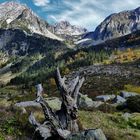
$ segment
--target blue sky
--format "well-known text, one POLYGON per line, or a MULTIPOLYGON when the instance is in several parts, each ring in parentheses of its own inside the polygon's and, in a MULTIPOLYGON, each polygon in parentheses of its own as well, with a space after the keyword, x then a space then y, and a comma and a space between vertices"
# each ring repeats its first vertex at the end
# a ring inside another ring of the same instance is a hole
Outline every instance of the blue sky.
MULTIPOLYGON (((22 3, 26 3, 30 8, 42 18, 46 20, 50 23, 53 23, 58 22, 63 20, 67 20, 68 21, 72 24, 81 26, 86 28, 89 30, 94 30, 97 25, 101 22, 109 15, 113 13, 116 13, 125 10, 129 10, 134 9, 140 6, 140 0, 14 0, 22 3)), ((0 0, 1 3, 9 0, 0 0)))

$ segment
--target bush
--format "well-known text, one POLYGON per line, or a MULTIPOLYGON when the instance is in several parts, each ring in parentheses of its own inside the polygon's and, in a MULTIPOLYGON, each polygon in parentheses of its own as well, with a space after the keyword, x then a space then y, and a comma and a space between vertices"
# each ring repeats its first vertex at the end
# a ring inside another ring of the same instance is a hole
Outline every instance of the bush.
POLYGON ((126 104, 127 102, 128 109, 129 109, 133 112, 140 112, 140 96, 132 96, 134 97, 130 97, 128 98, 126 104))

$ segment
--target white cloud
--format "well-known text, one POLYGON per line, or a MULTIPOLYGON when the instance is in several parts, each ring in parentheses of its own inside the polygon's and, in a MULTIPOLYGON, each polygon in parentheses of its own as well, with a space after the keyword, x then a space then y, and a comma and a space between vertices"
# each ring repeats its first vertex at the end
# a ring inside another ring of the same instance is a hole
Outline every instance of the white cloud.
POLYGON ((43 13, 44 12, 46 12, 48 20, 49 18, 55 22, 57 21, 58 22, 62 20, 66 20, 72 23, 73 24, 85 27, 89 29, 94 30, 94 28, 108 16, 113 13, 119 12, 125 10, 133 9, 138 7, 139 5, 140 7, 140 0, 98 0, 49 0, 34 0, 35 4, 38 6, 42 6, 43 13), (49 2, 51 3, 49 4, 48 4, 49 2), (51 4, 52 1, 53 4, 51 4))
POLYGON ((46 6, 49 2, 50 4, 50 0, 33 0, 34 4, 37 6, 46 6))

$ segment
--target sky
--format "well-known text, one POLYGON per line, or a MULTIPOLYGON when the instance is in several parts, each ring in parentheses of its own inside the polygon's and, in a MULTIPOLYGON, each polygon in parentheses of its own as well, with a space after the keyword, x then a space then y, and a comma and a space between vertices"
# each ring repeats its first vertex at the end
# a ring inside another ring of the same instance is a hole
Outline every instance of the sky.
MULTIPOLYGON (((92 31, 108 16, 113 13, 117 13, 121 11, 134 9, 140 6, 140 0, 12 0, 14 1, 18 1, 18 2, 26 4, 29 7, 39 16, 47 21, 49 22, 47 23, 53 24, 57 22, 64 21, 69 21, 71 24, 79 26, 86 28, 90 31, 92 31)), ((8 0, 0 0, 0 3, 7 1, 10 1, 8 0)))

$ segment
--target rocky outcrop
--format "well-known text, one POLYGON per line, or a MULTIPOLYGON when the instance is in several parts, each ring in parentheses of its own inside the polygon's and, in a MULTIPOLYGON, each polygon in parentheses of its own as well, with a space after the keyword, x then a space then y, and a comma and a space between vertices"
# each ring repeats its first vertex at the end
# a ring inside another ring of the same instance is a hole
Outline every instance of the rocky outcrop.
POLYGON ((28 33, 36 33, 50 38, 60 40, 62 41, 62 39, 58 37, 54 34, 50 32, 47 28, 50 25, 47 22, 41 19, 30 9, 25 5, 20 4, 13 1, 9 2, 7 2, 0 4, 0 28, 9 29, 9 28, 16 29, 21 29, 27 32, 28 33))
POLYGON ((90 110, 91 109, 96 109, 104 103, 100 101, 94 101, 86 95, 84 95, 80 94, 79 97, 78 105, 80 109, 90 110))
POLYGON ((115 98, 115 95, 102 95, 98 96, 95 98, 96 100, 105 102, 111 100, 115 98))
POLYGON ((133 96, 140 95, 140 94, 133 92, 121 91, 120 96, 124 97, 122 98, 127 98, 133 96))
POLYGON ((125 66, 113 65, 91 65, 93 66, 88 66, 79 68, 78 71, 74 71, 70 74, 68 76, 70 80, 72 77, 76 77, 74 76, 81 74, 79 75, 84 75, 85 77, 88 76, 92 76, 96 75, 95 76, 99 75, 100 77, 100 75, 111 76, 122 76, 127 78, 128 77, 132 74, 132 70, 131 72, 130 70, 125 68, 125 66))
POLYGON ((123 103, 122 104, 126 102, 126 99, 118 95, 113 99, 113 103, 119 104, 123 103))
POLYGON ((77 133, 72 134, 66 139, 69 140, 107 140, 102 130, 100 129, 90 129, 92 130, 87 130, 77 133))
MULTIPOLYGON (((60 99, 56 97, 50 97, 45 99, 46 101, 53 109, 58 110, 61 108, 61 103, 62 103, 60 99)), ((14 106, 16 107, 23 108, 21 107, 25 108, 30 106, 34 107, 38 107, 41 108, 40 104, 35 101, 27 101, 23 102, 20 102, 15 104, 14 106)))
POLYGON ((73 25, 72 25, 67 21, 62 21, 58 23, 57 22, 54 26, 50 26, 50 30, 54 33, 58 35, 66 35, 75 36, 83 34, 87 32, 87 29, 73 25))

